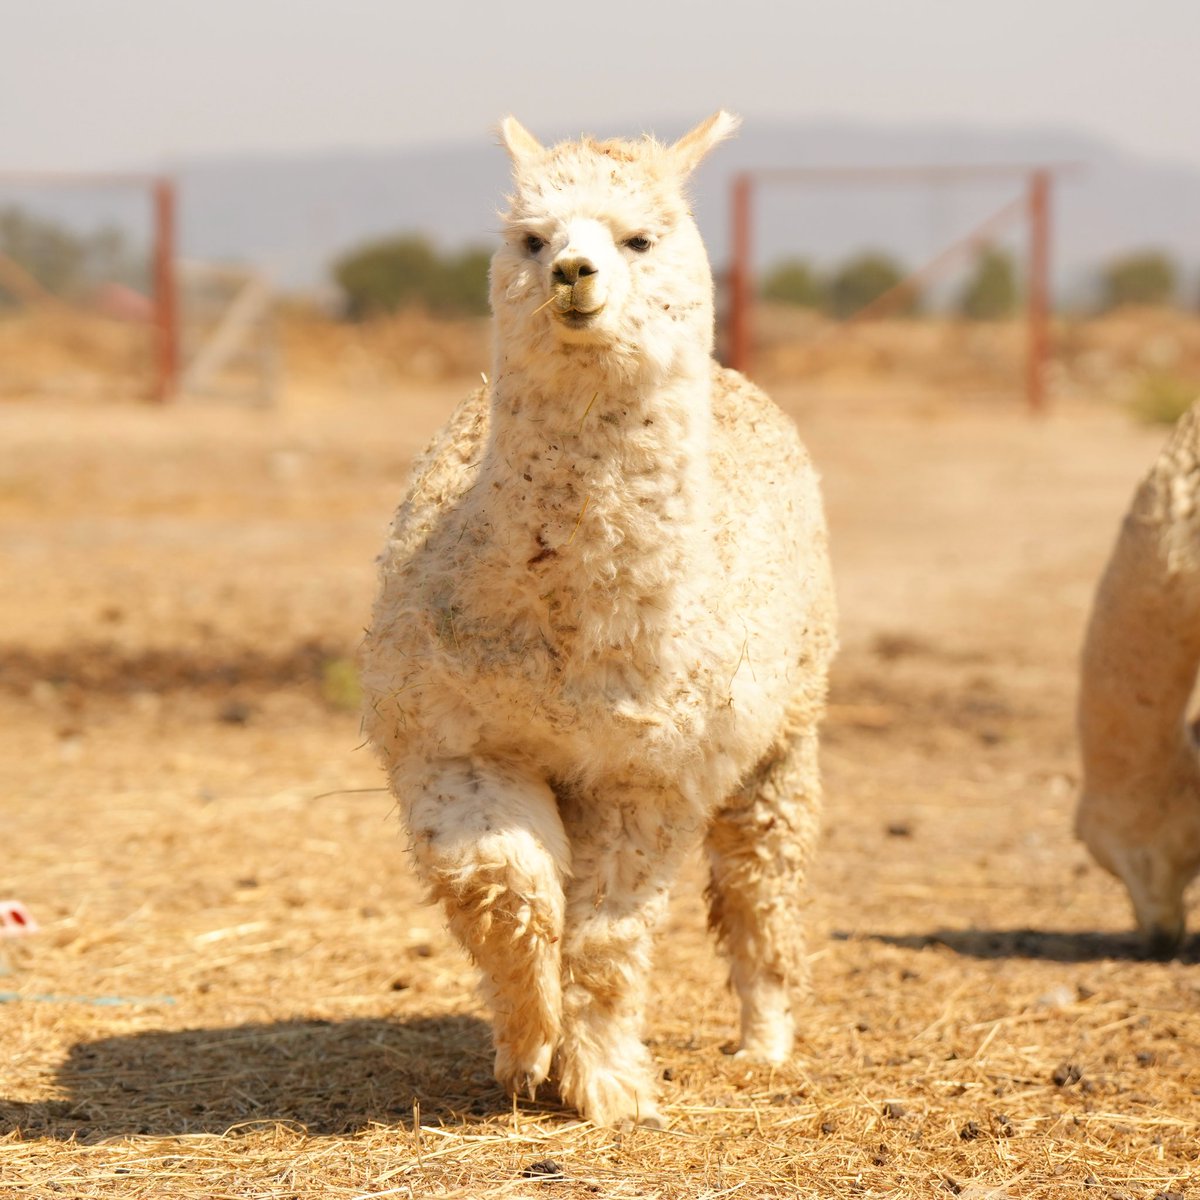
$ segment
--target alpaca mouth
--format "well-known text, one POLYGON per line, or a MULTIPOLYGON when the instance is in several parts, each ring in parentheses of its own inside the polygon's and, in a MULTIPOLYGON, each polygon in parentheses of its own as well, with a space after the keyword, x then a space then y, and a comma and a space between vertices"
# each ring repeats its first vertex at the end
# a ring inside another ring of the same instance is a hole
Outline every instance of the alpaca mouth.
POLYGON ((598 290, 593 284, 594 276, 589 276, 573 284, 562 283, 555 286, 552 300, 554 316, 563 324, 571 328, 581 328, 591 324, 605 306, 605 298, 597 294, 598 290))
POLYGON ((595 322, 603 311, 605 305, 602 304, 594 308, 586 310, 574 307, 564 310, 557 311, 556 316, 561 323, 569 328, 576 329, 586 328, 595 322))

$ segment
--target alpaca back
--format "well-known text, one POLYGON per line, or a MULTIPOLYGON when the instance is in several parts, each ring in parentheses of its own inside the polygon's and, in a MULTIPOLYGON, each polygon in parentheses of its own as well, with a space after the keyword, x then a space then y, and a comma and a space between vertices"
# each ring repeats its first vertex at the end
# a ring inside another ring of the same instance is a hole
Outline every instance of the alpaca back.
POLYGON ((791 713, 812 723, 823 711, 828 667, 836 650, 837 610, 819 477, 793 423, 768 396, 735 371, 714 366, 713 490, 721 500, 714 510, 720 568, 729 590, 718 603, 745 625, 748 653, 752 644, 763 669, 781 674, 780 690, 787 693, 791 713))

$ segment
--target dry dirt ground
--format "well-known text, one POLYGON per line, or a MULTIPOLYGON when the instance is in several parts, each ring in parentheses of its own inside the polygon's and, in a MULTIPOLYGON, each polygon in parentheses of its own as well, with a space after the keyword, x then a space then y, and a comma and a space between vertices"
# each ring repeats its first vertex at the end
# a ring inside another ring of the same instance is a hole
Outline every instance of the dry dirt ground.
POLYGON ((668 1130, 595 1130, 546 1096, 515 1106, 491 1083, 487 1027, 470 968, 413 886, 391 802, 359 737, 349 664, 374 591, 372 561, 410 459, 470 380, 332 389, 295 383, 270 412, 209 405, 164 409, 50 396, 0 405, 0 895, 24 900, 42 929, 0 948, 0 1197, 657 1197, 1200 1196, 1200 944, 1170 964, 1139 961, 1123 894, 1072 839, 1074 665, 1092 587, 1134 484, 1164 436, 1109 405, 1069 398, 1036 423, 1010 401, 956 403, 897 388, 771 386, 799 423, 824 474, 844 617, 825 746, 828 816, 809 907, 813 985, 793 1066, 750 1069, 727 1054, 736 1021, 722 966, 705 936, 699 861, 680 885, 662 938, 646 1032, 662 1072, 668 1130))

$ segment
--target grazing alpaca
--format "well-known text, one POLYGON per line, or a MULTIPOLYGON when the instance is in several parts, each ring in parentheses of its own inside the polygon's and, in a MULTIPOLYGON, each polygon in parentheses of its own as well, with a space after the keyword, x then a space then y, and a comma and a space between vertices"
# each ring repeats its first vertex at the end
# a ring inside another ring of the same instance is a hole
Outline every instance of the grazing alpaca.
POLYGON ((1096 595, 1083 653, 1078 719, 1084 774, 1076 822, 1077 832, 1100 864, 1124 882, 1150 953, 1162 958, 1176 953, 1185 930, 1183 891, 1200 868, 1200 755, 1186 716, 1200 661, 1200 404, 1184 415, 1134 497, 1096 595))
POLYGON ((711 862, 711 922, 728 949, 742 1006, 742 1051, 777 1062, 792 1052, 791 996, 805 974, 799 911, 803 874, 819 825, 817 730, 834 642, 834 608, 818 480, 791 424, 754 386, 712 362, 713 288, 709 264, 683 192, 686 176, 737 123, 719 112, 674 144, 585 140, 544 148, 511 117, 500 128, 515 169, 515 191, 490 276, 496 335, 493 381, 462 404, 419 462, 381 561, 382 584, 362 660, 369 735, 381 752, 409 832, 416 869, 481 971, 494 1016, 495 1076, 510 1091, 530 1094, 554 1069, 563 1098, 597 1123, 659 1122, 649 1056, 639 1037, 653 932, 685 854, 705 837, 711 862))

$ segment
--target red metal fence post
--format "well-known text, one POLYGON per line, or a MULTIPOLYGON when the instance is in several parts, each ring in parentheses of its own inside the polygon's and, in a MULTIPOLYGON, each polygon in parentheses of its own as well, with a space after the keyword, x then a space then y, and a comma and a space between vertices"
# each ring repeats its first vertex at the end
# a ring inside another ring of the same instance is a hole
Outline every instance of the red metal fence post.
POLYGON ((1029 175, 1028 206, 1029 232, 1028 285, 1028 339, 1026 373, 1027 402, 1032 415, 1041 415, 1046 409, 1046 370, 1050 347, 1049 315, 1050 311, 1050 171, 1040 168, 1029 175))
POLYGON ((178 384, 180 348, 178 299, 175 271, 176 215, 176 192, 174 182, 166 177, 155 179, 153 186, 155 237, 154 243, 153 288, 157 340, 156 355, 157 364, 154 397, 158 402, 167 402, 175 396, 178 384))
POLYGON ((739 371, 748 372, 752 353, 751 316, 750 310, 752 301, 751 265, 752 177, 749 172, 741 172, 734 177, 731 193, 731 217, 732 221, 731 258, 729 277, 729 340, 728 349, 729 365, 739 371))

